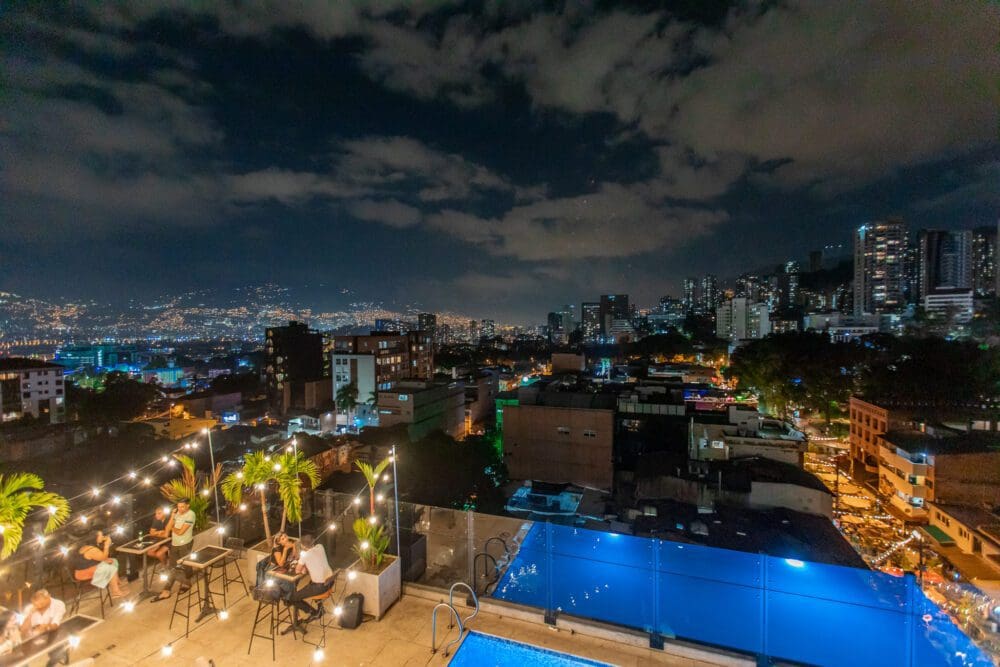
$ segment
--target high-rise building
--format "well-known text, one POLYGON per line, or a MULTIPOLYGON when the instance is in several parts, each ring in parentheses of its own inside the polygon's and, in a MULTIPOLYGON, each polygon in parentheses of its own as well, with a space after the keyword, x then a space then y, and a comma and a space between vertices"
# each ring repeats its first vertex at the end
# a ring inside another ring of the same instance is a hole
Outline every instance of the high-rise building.
POLYGON ((968 230, 950 231, 925 229, 920 231, 918 237, 919 261, 918 288, 918 298, 922 299, 936 290, 945 289, 970 289, 972 285, 973 264, 972 257, 972 232, 968 230))
POLYGON ((751 273, 744 273, 737 278, 734 296, 740 298, 746 298, 752 301, 760 301, 762 292, 762 281, 760 277, 751 273))
POLYGON ((701 288, 698 309, 700 313, 710 315, 715 313, 715 309, 721 299, 716 275, 706 274, 701 281, 701 288))
POLYGON ((548 312, 547 319, 548 338, 550 342, 558 344, 566 343, 565 339, 567 335, 564 331, 562 314, 556 311, 548 312))
POLYGON ((777 277, 777 293, 778 301, 777 306, 781 309, 791 308, 797 305, 799 300, 799 267, 798 262, 792 261, 788 261, 782 266, 782 271, 777 277))
POLYGON ((629 298, 627 294, 600 295, 600 333, 603 338, 609 338, 615 322, 629 321, 631 318, 631 310, 629 306, 629 298))
POLYGON ((568 337, 577 327, 578 319, 577 319, 575 306, 571 304, 564 304, 559 312, 562 320, 562 326, 565 333, 568 337))
POLYGON ((907 233, 906 226, 900 219, 870 223, 860 226, 854 236, 854 314, 890 313, 900 310, 904 304, 905 260, 907 233))
POLYGON ((973 286, 975 296, 980 297, 992 296, 998 294, 997 285, 998 280, 997 269, 997 251, 998 229, 999 221, 997 226, 988 226, 978 227, 973 230, 972 247, 972 260, 973 286))
POLYGON ((480 325, 480 338, 483 339, 491 340, 496 337, 496 330, 495 321, 491 319, 482 319, 480 325))
POLYGON ((420 313, 418 316, 417 326, 418 330, 423 331, 430 339, 433 345, 437 346, 441 342, 438 335, 437 320, 436 314, 432 313, 420 313))
POLYGON ((324 345, 322 334, 312 330, 304 323, 290 321, 287 326, 267 328, 265 344, 265 368, 267 395, 271 407, 277 408, 283 405, 285 388, 291 385, 321 379, 325 372, 324 345))
POLYGON ((581 304, 581 316, 583 340, 586 342, 599 342, 602 336, 601 325, 601 304, 597 302, 585 302, 581 304))
POLYGON ((721 302, 716 311, 716 335, 720 338, 736 341, 746 339, 755 339, 767 336, 770 332, 770 320, 768 306, 762 303, 754 303, 743 297, 738 297, 721 302))
POLYGON ((686 312, 693 312, 697 306, 697 278, 692 277, 684 278, 683 285, 683 299, 682 301, 686 312))

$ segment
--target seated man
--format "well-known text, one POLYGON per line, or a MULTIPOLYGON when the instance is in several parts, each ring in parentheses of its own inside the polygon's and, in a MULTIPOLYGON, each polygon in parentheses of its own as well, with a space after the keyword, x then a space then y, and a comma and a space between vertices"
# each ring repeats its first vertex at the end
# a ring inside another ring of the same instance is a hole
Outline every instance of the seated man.
POLYGON ((307 572, 311 582, 289 595, 287 599, 288 603, 293 605, 293 624, 282 632, 286 634, 294 629, 299 632, 305 634, 305 627, 299 624, 298 611, 300 610, 308 614, 305 623, 312 621, 319 616, 319 609, 314 609, 304 599, 324 593, 332 587, 334 582, 334 574, 329 565, 324 547, 320 544, 316 544, 313 535, 306 534, 300 538, 300 555, 296 569, 297 573, 307 572))
MULTIPOLYGON (((166 529, 167 525, 168 517, 167 511, 162 507, 158 506, 155 510, 149 533, 150 536, 161 539, 166 538, 170 536, 166 529)), ((169 546, 165 544, 157 548, 148 552, 149 556, 157 559, 165 569, 168 561, 169 546)))
MULTIPOLYGON (((56 630, 59 626, 66 612, 66 606, 62 601, 52 598, 46 589, 39 589, 32 595, 31 603, 23 612, 24 620, 20 629, 20 633, 23 639, 27 640, 36 635, 56 630)), ((68 650, 64 648, 58 648, 49 653, 47 667, 51 667, 63 661, 68 659, 68 650)))

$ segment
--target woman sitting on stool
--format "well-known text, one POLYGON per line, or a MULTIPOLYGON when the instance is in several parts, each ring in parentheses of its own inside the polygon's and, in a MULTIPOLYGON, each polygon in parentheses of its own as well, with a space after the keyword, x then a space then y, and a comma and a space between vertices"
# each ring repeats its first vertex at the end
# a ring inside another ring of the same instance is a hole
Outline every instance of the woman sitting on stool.
POLYGON ((75 580, 81 582, 89 582, 97 588, 108 588, 113 598, 121 598, 129 593, 121 583, 118 574, 119 565, 117 559, 109 557, 111 542, 110 536, 104 535, 102 531, 98 530, 96 536, 95 544, 88 543, 78 547, 70 555, 70 561, 75 580))

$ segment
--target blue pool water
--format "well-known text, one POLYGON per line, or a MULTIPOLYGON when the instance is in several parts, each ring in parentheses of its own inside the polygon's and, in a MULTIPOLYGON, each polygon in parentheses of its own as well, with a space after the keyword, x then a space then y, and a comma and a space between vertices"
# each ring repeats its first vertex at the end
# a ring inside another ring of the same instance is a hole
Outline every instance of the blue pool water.
POLYGON ((610 667, 606 664, 530 645, 472 631, 464 640, 450 663, 450 667, 473 666, 478 667, 610 667))
POLYGON ((878 572, 582 529, 538 522, 532 526, 493 594, 497 598, 683 639, 815 665, 992 666, 992 662, 916 586, 912 577, 901 578, 878 572))

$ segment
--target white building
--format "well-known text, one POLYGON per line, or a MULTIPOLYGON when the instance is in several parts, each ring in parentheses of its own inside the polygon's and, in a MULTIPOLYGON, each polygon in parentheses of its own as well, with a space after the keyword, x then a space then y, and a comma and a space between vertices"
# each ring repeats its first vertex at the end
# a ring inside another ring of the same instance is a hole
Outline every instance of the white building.
MULTIPOLYGON (((375 417, 371 401, 377 390, 376 355, 371 353, 354 353, 334 351, 331 356, 332 380, 332 398, 335 404, 340 390, 352 383, 356 383, 358 404, 352 416, 361 425, 371 425, 375 417)), ((346 426, 349 416, 345 414, 337 414, 338 426, 346 426)))
POLYGON ((62 366, 33 359, 19 358, 0 358, 0 420, 5 421, 19 419, 29 414, 50 423, 61 423, 65 421, 65 391, 62 366))
POLYGON ((761 303, 755 303, 744 297, 738 297, 723 302, 716 308, 716 321, 717 337, 732 340, 756 339, 766 337, 771 331, 768 305, 761 303))
POLYGON ((953 317, 955 322, 966 323, 972 319, 974 311, 973 296, 973 289, 937 289, 925 295, 922 304, 927 314, 936 314, 945 317, 953 317))

